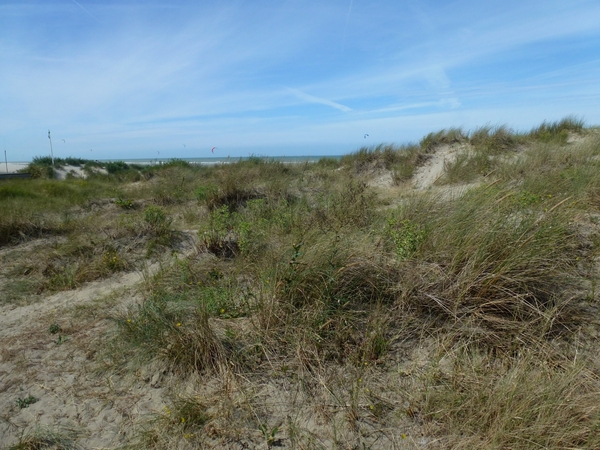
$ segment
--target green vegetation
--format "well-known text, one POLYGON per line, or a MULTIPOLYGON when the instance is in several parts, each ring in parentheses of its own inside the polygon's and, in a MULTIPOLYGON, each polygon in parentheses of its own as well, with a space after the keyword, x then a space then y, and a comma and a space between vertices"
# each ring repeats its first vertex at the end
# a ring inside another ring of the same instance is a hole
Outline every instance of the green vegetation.
MULTIPOLYGON (((154 363, 173 376, 170 403, 132 438, 131 448, 207 448, 237 441, 273 448, 283 442, 293 448, 402 448, 428 441, 445 448, 598 448, 600 423, 600 380, 597 360, 599 326, 597 285, 600 250, 600 136, 577 119, 567 118, 521 134, 504 127, 484 126, 470 133, 458 128, 428 134, 418 145, 365 147, 336 161, 289 165, 257 158, 211 167, 197 167, 181 161, 140 169, 117 163, 87 180, 14 180, 0 184, 2 243, 5 248, 41 237, 52 240, 49 249, 37 253, 35 262, 26 255, 9 270, 13 279, 35 279, 38 292, 74 289, 88 281, 143 267, 148 259, 163 263, 155 275, 146 277, 139 301, 113 313, 110 345, 100 356, 107 372, 135 373, 154 363), (433 186, 418 191, 410 186, 414 175, 446 146, 457 150, 433 186), (371 183, 381 172, 391 176, 387 188, 371 183), (456 186, 464 188, 459 195, 447 195, 456 186)), ((54 323, 49 332, 58 334, 60 327, 54 323)))

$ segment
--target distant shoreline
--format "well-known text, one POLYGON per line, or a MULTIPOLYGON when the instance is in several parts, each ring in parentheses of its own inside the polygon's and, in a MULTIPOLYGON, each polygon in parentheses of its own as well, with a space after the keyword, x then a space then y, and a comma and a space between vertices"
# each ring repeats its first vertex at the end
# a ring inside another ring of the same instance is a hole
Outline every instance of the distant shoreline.
MULTIPOLYGON (((263 160, 270 161, 274 161, 291 164, 310 162, 316 162, 322 159, 334 159, 338 160, 342 158, 342 155, 309 155, 305 156, 263 156, 233 157, 212 157, 190 158, 157 158, 151 159, 143 158, 137 159, 133 158, 123 159, 101 159, 95 160, 91 159, 88 161, 97 161, 101 163, 108 163, 121 161, 131 165, 135 164, 142 165, 155 165, 167 163, 174 160, 179 160, 188 162, 197 165, 210 165, 223 164, 257 158, 263 160)), ((7 164, 3 162, 0 165, 0 174, 15 173, 27 167, 31 162, 17 161, 19 162, 8 162, 7 164)))

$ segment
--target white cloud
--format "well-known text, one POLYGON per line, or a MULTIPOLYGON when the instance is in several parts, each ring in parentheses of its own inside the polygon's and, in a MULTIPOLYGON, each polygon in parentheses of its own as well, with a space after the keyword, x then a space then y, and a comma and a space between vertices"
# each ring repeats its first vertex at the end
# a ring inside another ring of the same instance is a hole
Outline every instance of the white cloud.
POLYGON ((237 146, 310 142, 347 143, 353 134, 392 139, 399 123, 420 130, 415 121, 424 120, 427 131, 479 111, 478 124, 505 118, 520 117, 526 102, 536 102, 536 117, 560 113, 586 114, 591 121, 597 114, 591 104, 598 96, 600 33, 596 23, 600 8, 596 1, 561 2, 554 0, 525 2, 513 0, 505 2, 462 0, 429 8, 422 2, 399 3, 390 1, 325 3, 314 1, 274 3, 268 2, 226 1, 209 5, 192 2, 88 2, 48 0, 43 2, 4 3, 0 8, 0 134, 22 144, 22 152, 37 152, 32 135, 44 137, 48 127, 77 138, 70 143, 94 142, 113 149, 152 147, 178 141, 177 134, 199 144, 223 140, 237 146), (486 71, 485 64, 498 64, 501 59, 507 70, 486 71), (528 61, 526 70, 519 71, 516 61, 528 61), (533 49, 543 48, 544 55, 534 54, 533 49), (312 104, 329 108, 306 108, 312 104))

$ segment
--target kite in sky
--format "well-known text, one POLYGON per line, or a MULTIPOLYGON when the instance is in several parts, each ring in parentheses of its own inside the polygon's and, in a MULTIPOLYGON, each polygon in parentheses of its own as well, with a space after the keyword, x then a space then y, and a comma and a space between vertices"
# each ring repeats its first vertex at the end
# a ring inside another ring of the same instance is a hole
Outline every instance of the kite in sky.
POLYGON ((214 155, 214 150, 218 148, 217 147, 213 147, 211 150, 211 151, 214 155))

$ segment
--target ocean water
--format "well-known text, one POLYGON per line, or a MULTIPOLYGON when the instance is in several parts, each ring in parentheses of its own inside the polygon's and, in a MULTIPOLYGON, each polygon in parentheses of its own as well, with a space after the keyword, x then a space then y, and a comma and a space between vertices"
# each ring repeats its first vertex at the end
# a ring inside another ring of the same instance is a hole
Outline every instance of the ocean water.
MULTIPOLYGON (((177 160, 187 161, 192 164, 211 165, 232 163, 258 158, 265 161, 273 161, 287 163, 293 163, 316 162, 322 159, 331 159, 340 160, 342 155, 323 155, 315 156, 309 155, 307 156, 275 156, 263 157, 259 156, 241 157, 216 157, 194 158, 177 158, 177 160)), ((168 158, 155 158, 153 159, 121 159, 99 160, 101 162, 111 162, 122 161, 128 164, 153 165, 166 163, 174 159, 168 158)))

